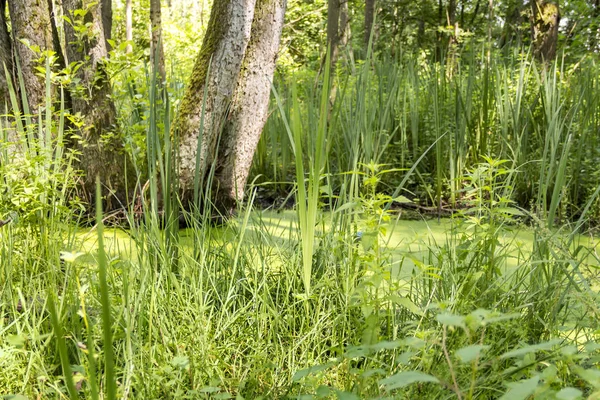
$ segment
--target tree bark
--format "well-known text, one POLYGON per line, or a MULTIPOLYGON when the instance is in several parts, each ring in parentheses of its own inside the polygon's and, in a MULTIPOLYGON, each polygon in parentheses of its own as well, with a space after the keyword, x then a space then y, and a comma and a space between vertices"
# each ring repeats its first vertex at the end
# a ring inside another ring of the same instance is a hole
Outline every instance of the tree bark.
MULTIPOLYGON (((349 0, 340 0, 343 2, 340 4, 339 35, 339 45, 341 49, 345 48, 349 41, 351 32, 350 31, 350 19, 349 8, 348 4, 349 0)), ((350 56, 352 56, 352 52, 350 52, 350 56)))
POLYGON ((82 114, 84 124, 80 133, 82 139, 73 146, 80 152, 79 168, 84 172, 83 185, 86 197, 94 204, 95 184, 96 175, 100 177, 105 210, 119 208, 128 204, 126 182, 134 183, 132 164, 123 150, 122 141, 115 135, 116 121, 116 110, 111 97, 111 89, 104 63, 108 53, 103 29, 101 4, 90 0, 63 0, 63 13, 76 24, 91 24, 91 34, 78 41, 73 26, 65 20, 64 28, 66 45, 66 54, 68 63, 79 63, 81 66, 76 74, 79 80, 78 87, 71 91, 72 97, 72 112, 82 114), (74 15, 74 10, 89 9, 83 21, 74 15))
POLYGON ((340 38, 339 31, 340 5, 340 0, 328 0, 327 27, 327 44, 330 55, 331 64, 334 65, 337 58, 338 50, 338 46, 340 38))
POLYGON ((250 40, 247 48, 228 117, 224 129, 218 153, 215 177, 218 185, 215 197, 220 209, 226 213, 231 213, 237 202, 243 200, 245 187, 255 151, 267 118, 271 86, 278 53, 286 6, 286 0, 257 0, 250 40))
MULTIPOLYGON (((328 0, 327 32, 327 44, 330 57, 330 64, 329 66, 331 74, 334 75, 336 70, 341 48, 342 48, 348 43, 349 19, 348 0, 328 0)), ((330 104, 334 104, 337 90, 335 79, 330 89, 330 104)), ((325 64, 326 57, 323 57, 317 78, 318 79, 325 64)))
POLYGON ((368 47, 371 36, 374 26, 375 8, 375 4, 376 0, 365 0, 365 24, 364 41, 365 49, 368 49, 368 47))
POLYGON ((532 39, 534 56, 539 60, 546 62, 551 61, 555 57, 557 48, 559 24, 560 18, 560 13, 558 3, 546 1, 535 0, 531 2, 532 12, 532 39))
POLYGON ((10 109, 10 100, 9 95, 8 80, 12 80, 14 84, 12 48, 11 41, 7 26, 6 15, 6 0, 0 0, 0 103, 0 113, 4 113, 5 109, 4 110, 5 105, 10 109), (5 73, 4 66, 9 74, 8 78, 5 73))
POLYGON ((132 47, 133 37, 133 19, 132 0, 126 0, 126 8, 125 6, 126 14, 126 19, 125 23, 126 27, 126 39, 128 43, 126 49, 126 53, 131 53, 133 49, 132 47))
POLYGON ((50 14, 47 1, 37 0, 10 0, 8 3, 10 14, 13 42, 13 48, 20 66, 20 72, 24 82, 26 95, 31 114, 36 114, 40 105, 44 103, 45 95, 45 80, 43 76, 36 75, 36 69, 40 55, 23 43, 27 41, 32 48, 38 48, 42 52, 53 49, 50 14))
POLYGON ((163 85, 166 81, 166 75, 164 53, 162 39, 161 7, 161 0, 150 0, 150 14, 152 34, 151 35, 151 58, 152 66, 157 68, 157 75, 163 85), (157 55, 159 59, 156 59, 157 55))
POLYGON ((105 42, 105 46, 109 52, 111 48, 109 41, 112 37, 113 14, 112 7, 112 0, 102 0, 101 3, 102 20, 105 42))
POLYGON ((186 206, 199 200, 193 198, 194 180, 198 155, 199 177, 204 178, 217 156, 217 147, 226 112, 233 96, 250 36, 256 0, 214 0, 205 38, 196 61, 173 128, 173 135, 179 136, 179 171, 183 205, 186 206), (204 91, 207 93, 203 119, 204 123, 202 132, 200 132, 200 125, 203 112, 204 91), (199 140, 201 140, 200 155, 197 154, 199 140))

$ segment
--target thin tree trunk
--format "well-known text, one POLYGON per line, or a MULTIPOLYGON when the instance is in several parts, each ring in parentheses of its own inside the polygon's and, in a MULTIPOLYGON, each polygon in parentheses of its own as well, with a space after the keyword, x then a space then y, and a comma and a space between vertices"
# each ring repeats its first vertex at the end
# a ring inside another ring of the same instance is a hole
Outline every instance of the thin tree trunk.
POLYGON ((447 72, 450 77, 453 75, 455 67, 456 59, 457 59, 456 54, 457 49, 458 41, 457 42, 459 31, 458 22, 456 18, 456 13, 457 5, 456 0, 449 0, 448 4, 447 15, 447 23, 449 27, 452 27, 452 33, 449 33, 449 37, 447 39, 447 72))
POLYGON ((448 12, 447 19, 448 17, 448 25, 453 27, 456 21, 456 0, 449 0, 447 12, 448 12))
POLYGON ((82 138, 74 147, 80 152, 79 168, 85 173, 83 185, 87 199, 94 199, 96 175, 100 177, 105 206, 108 210, 126 206, 130 200, 127 198, 126 183, 134 183, 132 164, 123 150, 122 141, 116 134, 116 109, 110 97, 111 89, 104 63, 108 53, 103 28, 101 8, 99 3, 82 3, 89 0, 63 0, 63 14, 76 23, 83 23, 80 18, 74 15, 74 11, 88 7, 89 11, 85 18, 85 22, 91 25, 92 34, 78 41, 72 25, 65 20, 64 28, 66 45, 66 54, 68 63, 80 63, 81 66, 77 72, 80 88, 72 93, 72 112, 82 114, 84 124, 80 134, 82 138))
POLYGON ((338 46, 340 38, 339 31, 340 5, 340 0, 328 0, 327 28, 327 44, 330 55, 331 65, 335 65, 337 60, 338 52, 338 46))
POLYGON ((537 0, 531 1, 532 13, 532 34, 533 50, 535 57, 539 60, 546 62, 551 61, 555 57, 557 48, 559 23, 560 19, 560 13, 558 3, 537 0))
MULTIPOLYGON (((337 67, 340 51, 346 46, 348 39, 349 17, 348 0, 329 0, 328 5, 327 35, 328 41, 328 48, 330 52, 330 70, 332 75, 335 75, 335 71, 337 67)), ((333 104, 335 101, 337 90, 336 82, 334 79, 330 89, 330 104, 333 104)), ((325 57, 321 64, 321 70, 325 62, 325 57)))
POLYGON ((365 23, 364 42, 364 46, 366 50, 368 47, 374 26, 375 8, 375 4, 376 0, 365 0, 365 23))
POLYGON ((225 125, 218 153, 215 177, 218 182, 218 191, 216 195, 216 201, 221 211, 230 214, 238 201, 243 200, 245 186, 249 173, 255 151, 267 118, 271 86, 276 63, 287 0, 257 0, 250 40, 245 55, 226 125, 225 125))
POLYGON ((162 39, 161 9, 161 0, 150 0, 150 15, 152 32, 151 33, 151 57, 152 65, 158 67, 158 77, 163 85, 166 80, 166 76, 164 54, 162 39), (157 61, 155 58, 158 56, 157 61))
POLYGON ((57 61, 56 63, 60 69, 66 68, 66 63, 65 61, 59 34, 57 27, 57 20, 53 0, 47 0, 48 4, 48 8, 50 13, 51 29, 52 39, 54 52, 56 53, 57 61))
POLYGON ((112 0, 102 0, 101 3, 102 20, 105 42, 106 40, 106 47, 109 52, 111 48, 109 41, 112 37, 113 14, 112 5, 112 0))
MULTIPOLYGON (((341 0, 340 8, 339 37, 339 45, 342 49, 346 47, 350 38, 351 33, 350 30, 350 23, 349 6, 348 4, 349 0, 341 0)), ((352 56, 352 52, 350 52, 350 56, 352 56)))
POLYGON ((126 19, 125 23, 126 27, 126 39, 128 43, 126 49, 127 54, 132 52, 133 32, 133 17, 132 0, 126 0, 126 5, 125 9, 126 11, 126 19))
POLYGON ((226 116, 227 109, 234 93, 250 36, 256 0, 215 0, 212 8, 205 38, 195 64, 173 128, 175 133, 179 138, 179 149, 180 187, 183 193, 182 199, 185 207, 199 199, 193 199, 194 179, 196 171, 197 148, 200 139, 201 144, 198 175, 203 179, 216 157, 216 152, 222 125, 226 116), (204 112, 204 123, 202 135, 199 128, 203 112, 203 102, 205 90, 207 94, 204 112))
MULTIPOLYGON (((440 63, 444 55, 443 34, 439 29, 436 32, 436 42, 435 47, 436 61, 440 63)), ((438 27, 442 26, 444 22, 443 13, 443 4, 442 0, 438 0, 438 27)))
POLYGON ((28 42, 30 46, 39 48, 42 52, 53 49, 50 15, 47 2, 38 0, 11 0, 8 4, 10 12, 11 26, 13 41, 13 48, 18 59, 20 70, 25 86, 25 90, 30 110, 33 114, 37 113, 38 107, 45 102, 45 78, 36 75, 36 69, 40 55, 26 45, 23 41, 28 42))
POLYGON ((6 12, 6 0, 0 0, 0 103, 0 113, 4 113, 5 109, 4 110, 5 105, 10 109, 10 104, 8 84, 8 80, 10 80, 14 83, 12 50, 12 46, 10 36, 8 32, 5 14, 6 12), (4 70, 5 66, 10 76, 7 77, 4 70))

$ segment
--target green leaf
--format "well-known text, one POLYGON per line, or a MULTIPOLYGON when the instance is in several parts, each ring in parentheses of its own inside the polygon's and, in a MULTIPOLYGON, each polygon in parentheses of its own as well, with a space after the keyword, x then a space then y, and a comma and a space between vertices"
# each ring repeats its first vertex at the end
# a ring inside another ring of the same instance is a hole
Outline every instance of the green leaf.
POLYGON ((331 393, 331 389, 327 386, 321 385, 317 388, 316 392, 316 396, 319 397, 324 398, 330 395, 331 393))
POLYGON ((499 400, 525 400, 534 393, 538 385, 539 380, 539 376, 535 376, 529 379, 507 384, 510 388, 499 400))
POLYGON ((364 232, 361 237, 361 244, 363 248, 364 251, 368 251, 374 246, 376 242, 378 237, 378 233, 376 232, 364 232))
POLYGON ((495 209, 495 211, 510 215, 520 216, 524 216, 525 215, 523 212, 516 208, 512 207, 499 207, 495 209))
POLYGON ((411 312, 417 315, 422 316, 424 315, 424 312, 415 304, 408 298, 406 297, 395 295, 391 295, 390 300, 397 305, 402 306, 409 310, 411 312))
POLYGON ((561 389, 559 392, 556 393, 556 399, 561 400, 575 400, 583 397, 583 392, 575 388, 569 387, 561 389))
POLYGON ((180 369, 186 369, 189 365, 189 358, 186 356, 175 356, 171 362, 171 365, 180 369))
POLYGON ((404 371, 396 374, 387 378, 380 380, 379 383, 385 386, 386 390, 390 390, 402 388, 411 384, 416 383, 425 383, 430 382, 435 383, 439 383, 439 380, 435 377, 428 374, 423 373, 416 371, 404 371))
POLYGON ((8 335, 5 340, 8 344, 16 348, 22 348, 24 347, 27 340, 26 336, 20 335, 8 335))
POLYGON ((467 363, 472 361, 476 359, 482 351, 486 350, 491 346, 483 345, 470 345, 460 349, 455 352, 456 355, 462 362, 467 363))
POLYGON ((443 313, 445 314, 440 314, 436 316, 436 320, 440 323, 444 325, 451 326, 458 326, 464 328, 465 326, 465 317, 463 316, 450 314, 448 313, 443 313))
POLYGON ((398 196, 393 199, 395 202, 404 203, 414 203, 410 199, 404 196, 400 195, 401 196, 398 196))
POLYGON ((356 207, 359 204, 355 202, 347 202, 340 206, 341 207, 336 208, 334 212, 340 212, 344 210, 356 207))
POLYGON ((25 396, 20 394, 11 394, 3 396, 3 400, 28 400, 28 397, 25 396))
POLYGON ((521 348, 510 351, 505 353, 500 356, 501 359, 511 358, 514 357, 519 357, 531 353, 539 351, 543 351, 552 350, 553 347, 561 343, 561 339, 556 339, 551 341, 545 342, 535 345, 531 345, 521 348))
POLYGON ((369 369, 359 374, 363 378, 368 378, 372 376, 379 375, 386 375, 386 371, 382 369, 378 368, 379 369, 369 369))
POLYGON ((360 398, 356 395, 352 393, 349 392, 336 390, 336 393, 337 399, 342 400, 360 400, 360 398))
POLYGON ((403 345, 403 341, 398 340, 396 341, 381 341, 370 346, 374 351, 385 350, 389 350, 396 349, 403 345))
POLYGON ((600 388, 600 370, 594 369, 586 369, 579 367, 575 367, 574 369, 577 374, 584 380, 588 383, 596 388, 600 388))

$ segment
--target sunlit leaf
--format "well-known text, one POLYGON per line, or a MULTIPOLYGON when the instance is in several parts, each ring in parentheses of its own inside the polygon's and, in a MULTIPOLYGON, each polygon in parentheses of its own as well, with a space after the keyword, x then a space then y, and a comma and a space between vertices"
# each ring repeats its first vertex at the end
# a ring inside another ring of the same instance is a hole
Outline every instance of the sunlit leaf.
POLYGON ((539 380, 539 376, 534 376, 532 378, 513 383, 506 384, 510 388, 499 400, 524 400, 528 398, 534 393, 538 385, 539 380))
POLYGON ((479 356, 481 352, 486 350, 491 346, 476 344, 478 345, 472 345, 464 347, 460 349, 455 352, 456 356, 463 362, 466 363, 470 362, 474 360, 479 356))
POLYGON ((401 388, 409 385, 415 383, 425 383, 429 382, 434 383, 439 383, 439 380, 435 377, 421 372, 415 371, 404 371, 396 374, 387 378, 380 380, 379 383, 385 386, 386 390, 391 390, 401 388))
POLYGON ((455 315, 447 313, 443 313, 445 314, 440 314, 436 316, 436 320, 440 323, 444 325, 451 326, 465 327, 465 317, 463 316, 455 315))
POLYGON ((561 400, 576 400, 582 398, 583 394, 583 392, 575 388, 569 387, 568 388, 564 388, 560 390, 560 391, 556 393, 556 399, 561 400))

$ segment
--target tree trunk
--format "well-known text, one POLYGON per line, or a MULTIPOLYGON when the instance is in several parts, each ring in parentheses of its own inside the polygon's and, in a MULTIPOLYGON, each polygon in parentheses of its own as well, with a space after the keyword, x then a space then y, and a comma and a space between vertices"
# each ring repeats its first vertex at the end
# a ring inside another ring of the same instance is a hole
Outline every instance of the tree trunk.
POLYGON ((72 92, 72 112, 82 114, 84 124, 80 133, 82 139, 73 146, 80 152, 80 162, 78 167, 84 172, 83 185, 86 197, 93 202, 96 176, 100 177, 105 208, 109 210, 126 206, 129 202, 126 193, 126 183, 134 183, 132 164, 123 150, 122 141, 115 135, 116 121, 116 110, 111 98, 111 90, 104 63, 107 56, 106 42, 103 30, 101 4, 88 0, 63 0, 63 13, 76 24, 91 24, 91 35, 78 41, 72 25, 65 20, 64 28, 66 45, 66 54, 68 63, 79 63, 81 66, 76 74, 79 82, 72 92), (83 20, 74 15, 74 10, 89 9, 83 20))
POLYGON ((330 55, 331 64, 335 66, 336 62, 338 53, 338 46, 340 38, 339 31, 340 5, 340 0, 328 0, 327 27, 327 44, 330 55))
POLYGON ((111 48, 109 41, 112 37, 113 14, 112 7, 112 0, 102 0, 101 3, 102 20, 105 42, 105 46, 109 52, 111 48))
POLYGON ((178 115, 173 126, 174 132, 179 138, 179 149, 180 187, 182 191, 182 200, 185 207, 199 199, 193 199, 194 180, 198 156, 199 177, 204 178, 217 156, 217 147, 222 126, 236 87, 244 55, 249 42, 256 0, 214 0, 205 38, 195 64, 184 96, 181 103, 178 115), (201 135, 200 128, 203 110, 204 91, 207 93, 203 119, 204 123, 201 135), (196 154, 199 140, 201 140, 200 155, 196 154))
POLYGON ((538 60, 546 62, 550 61, 555 58, 557 46, 560 15, 558 3, 545 1, 536 0, 531 2, 532 10, 532 38, 534 55, 538 60))
POLYGON ((131 53, 133 49, 132 50, 133 34, 133 19, 132 0, 126 0, 126 8, 125 6, 126 14, 126 19, 125 23, 126 27, 126 39, 128 43, 126 49, 126 53, 131 53))
MULTIPOLYGON (((47 0, 49 12, 50 12, 51 30, 53 46, 54 51, 56 54, 56 63, 58 68, 62 69, 66 68, 66 64, 63 53, 62 48, 60 37, 57 26, 57 20, 53 0, 47 0)), ((69 104, 70 106, 70 100, 66 99, 69 104)), ((58 21, 62 21, 61 17, 58 21)))
POLYGON ((0 0, 0 113, 4 113, 5 109, 4 110, 5 105, 10 109, 10 104, 8 84, 7 78, 14 83, 12 50, 11 40, 8 32, 5 14, 6 12, 6 0, 0 0), (9 74, 8 78, 5 73, 4 66, 9 74))
POLYGON ((36 114, 40 105, 45 102, 45 78, 36 75, 36 69, 40 55, 26 45, 23 41, 28 42, 30 46, 39 48, 42 52, 53 49, 50 14, 47 1, 38 0, 12 0, 8 2, 10 14, 13 43, 13 48, 18 59, 21 75, 24 82, 26 95, 31 113, 36 114))
MULTIPOLYGON (((330 55, 330 64, 329 66, 331 74, 334 75, 337 65, 341 49, 345 47, 348 41, 349 29, 349 19, 348 0, 328 0, 328 7, 327 32, 327 42, 330 55)), ((330 89, 330 104, 334 104, 336 96, 337 87, 334 79, 330 89)), ((324 57, 321 64, 317 79, 320 75, 321 71, 325 64, 326 57, 324 57)))
POLYGON ((365 20, 365 24, 364 41, 365 49, 368 49, 369 42, 374 28, 375 6, 376 0, 365 0, 365 14, 364 18, 365 20))
POLYGON ((228 117, 224 129, 218 153, 215 175, 218 187, 215 199, 221 211, 230 214, 238 201, 243 201, 244 190, 256 148, 267 118, 271 86, 276 63, 287 0, 257 0, 250 40, 247 48, 228 117))
MULTIPOLYGON (((349 0, 341 0, 342 2, 340 5, 339 31, 339 45, 342 49, 346 47, 350 38, 351 33, 350 30, 350 21, 349 8, 348 4, 349 0)), ((350 52, 350 56, 352 57, 352 52, 350 52)))
POLYGON ((152 32, 151 33, 151 58, 152 66, 157 66, 158 79, 159 77, 162 86, 166 81, 166 76, 164 54, 162 39, 161 9, 161 0, 150 0, 150 15, 152 32), (156 59, 157 55, 159 59, 156 59))

